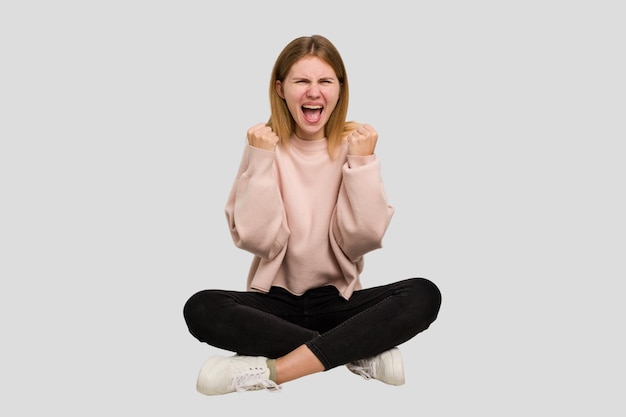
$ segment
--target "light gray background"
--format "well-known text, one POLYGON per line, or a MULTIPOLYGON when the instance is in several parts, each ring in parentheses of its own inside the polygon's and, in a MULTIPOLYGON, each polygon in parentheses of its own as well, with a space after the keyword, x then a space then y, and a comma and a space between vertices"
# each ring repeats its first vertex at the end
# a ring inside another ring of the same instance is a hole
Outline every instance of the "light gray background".
POLYGON ((2 415, 236 415, 290 416, 411 414, 422 416, 624 415, 624 320, 623 291, 625 242, 624 163, 625 115, 624 14, 617 1, 401 1, 229 2, 127 1, 6 1, 0 7, 0 177, 1 369, 2 415), (257 392, 209 398, 195 392, 195 379, 202 362, 212 354, 227 354, 197 342, 186 330, 181 308, 192 292, 209 287, 243 289, 250 256, 233 247, 222 210, 243 148, 246 128, 268 118, 267 90, 271 66, 282 47, 294 37, 318 33, 329 37, 343 53, 351 86, 350 118, 376 126, 380 135, 378 149, 389 198, 397 211, 382 248, 368 256, 363 281, 367 286, 423 275, 440 284, 444 298, 440 317, 429 330, 402 346, 408 383, 400 388, 363 380, 341 368, 286 384, 282 393, 257 392))

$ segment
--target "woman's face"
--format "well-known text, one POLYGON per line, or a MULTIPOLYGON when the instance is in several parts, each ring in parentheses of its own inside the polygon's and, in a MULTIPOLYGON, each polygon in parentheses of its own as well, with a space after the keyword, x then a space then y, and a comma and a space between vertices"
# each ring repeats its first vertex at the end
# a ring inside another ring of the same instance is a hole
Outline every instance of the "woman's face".
POLYGON ((284 81, 276 81, 276 88, 278 95, 285 100, 288 108, 296 123, 296 128, 295 132, 298 137, 305 140, 317 140, 325 137, 324 128, 337 104, 339 98, 341 86, 332 67, 318 57, 307 56, 296 62, 291 68, 284 81))

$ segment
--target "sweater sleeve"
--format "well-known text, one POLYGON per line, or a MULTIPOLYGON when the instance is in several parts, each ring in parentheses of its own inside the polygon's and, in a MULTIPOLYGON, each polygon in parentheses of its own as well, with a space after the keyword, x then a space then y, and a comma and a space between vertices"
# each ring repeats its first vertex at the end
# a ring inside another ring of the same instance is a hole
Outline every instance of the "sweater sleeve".
POLYGON ((284 207, 279 189, 277 175, 274 162, 275 152, 264 150, 247 145, 242 158, 239 169, 227 201, 225 209, 226 216, 233 241, 237 247, 248 251, 264 259, 272 259, 279 253, 286 244, 289 234, 284 207))
POLYGON ((381 176, 380 161, 374 154, 369 156, 349 156, 343 167, 343 179, 332 224, 332 231, 337 243, 345 255, 353 262, 357 262, 366 253, 382 247, 382 239, 388 227, 395 209, 388 203, 381 176))

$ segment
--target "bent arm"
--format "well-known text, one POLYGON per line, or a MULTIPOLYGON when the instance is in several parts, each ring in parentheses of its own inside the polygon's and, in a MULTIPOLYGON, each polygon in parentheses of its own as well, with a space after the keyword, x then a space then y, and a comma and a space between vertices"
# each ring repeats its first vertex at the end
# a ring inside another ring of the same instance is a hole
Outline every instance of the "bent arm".
POLYGON ((252 147, 248 145, 245 149, 237 176, 232 187, 225 209, 226 216, 234 244, 239 247, 265 259, 271 259, 279 253, 286 243, 289 235, 286 218, 274 164, 275 152, 252 147))
POLYGON ((343 179, 332 224, 333 234, 338 244, 347 257, 354 262, 358 261, 363 254, 382 247, 382 239, 388 227, 395 209, 388 203, 381 176, 379 159, 374 155, 368 156, 348 156, 348 160, 343 167, 343 179))

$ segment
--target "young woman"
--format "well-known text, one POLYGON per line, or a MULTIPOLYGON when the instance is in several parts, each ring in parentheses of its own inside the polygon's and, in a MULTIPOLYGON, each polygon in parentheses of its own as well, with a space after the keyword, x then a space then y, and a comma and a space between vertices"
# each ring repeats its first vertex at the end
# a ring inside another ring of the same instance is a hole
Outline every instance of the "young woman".
POLYGON ((271 117, 268 122, 255 125, 248 130, 245 149, 225 210, 234 245, 254 255, 247 282, 247 291, 203 290, 193 295, 184 306, 184 316, 190 333, 201 342, 237 353, 229 357, 213 356, 204 363, 197 378, 197 391, 207 395, 262 389, 277 390, 285 382, 344 365, 355 374, 399 386, 405 382, 401 353, 397 347, 429 327, 437 317, 442 297, 435 284, 425 278, 412 278, 364 289, 359 279, 365 254, 380 247, 394 210, 387 200, 381 177, 380 161, 374 153, 378 135, 373 126, 346 121, 349 91, 345 67, 339 52, 327 38, 317 35, 294 39, 280 53, 273 68, 270 84, 271 117))

